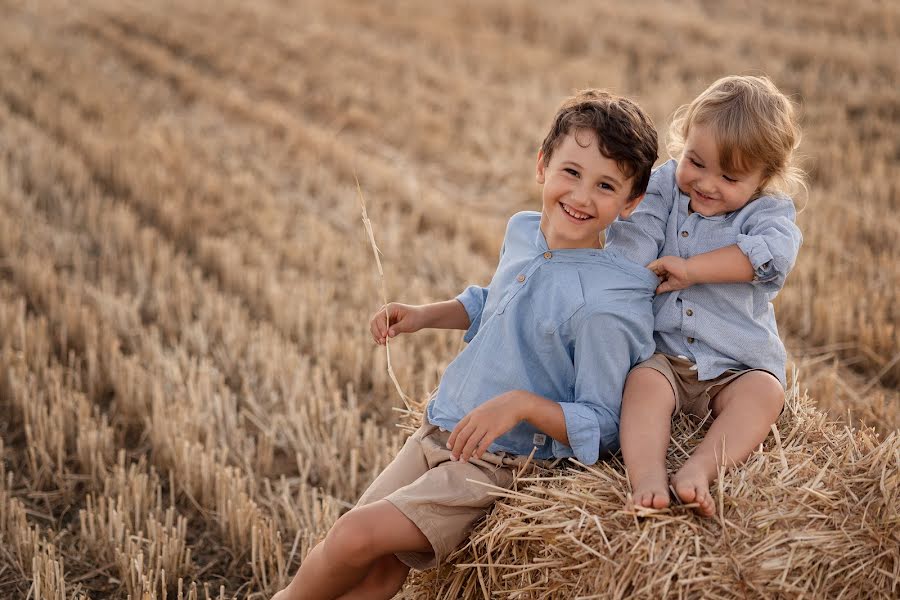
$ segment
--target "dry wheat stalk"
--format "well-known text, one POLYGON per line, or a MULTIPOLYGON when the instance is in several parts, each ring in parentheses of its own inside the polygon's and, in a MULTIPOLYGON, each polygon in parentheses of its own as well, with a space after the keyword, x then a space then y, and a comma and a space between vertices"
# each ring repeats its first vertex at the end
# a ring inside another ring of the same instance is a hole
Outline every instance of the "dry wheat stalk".
MULTIPOLYGON (((381 284, 381 294, 383 306, 387 307, 388 303, 385 277, 380 258, 380 251, 376 244, 372 226, 367 214, 365 200, 358 179, 356 179, 356 184, 362 215, 362 220, 365 227, 375 260, 381 284)), ((396 377, 391 364, 389 343, 389 336, 385 336, 385 350, 387 362, 387 368, 391 379, 407 410, 412 412, 413 408, 410 398, 403 391, 396 377)), ((385 320, 388 329, 390 325, 390 316, 386 310, 385 320)))

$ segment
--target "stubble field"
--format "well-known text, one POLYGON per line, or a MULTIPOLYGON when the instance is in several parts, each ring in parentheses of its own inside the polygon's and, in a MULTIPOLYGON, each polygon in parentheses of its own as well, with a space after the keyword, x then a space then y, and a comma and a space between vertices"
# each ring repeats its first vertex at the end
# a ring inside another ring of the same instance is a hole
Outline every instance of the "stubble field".
MULTIPOLYGON (((532 164, 557 102, 580 87, 606 87, 639 100, 663 132, 672 111, 724 73, 765 73, 799 102, 811 191, 798 220, 806 238, 797 265, 776 305, 780 329, 794 361, 794 395, 807 395, 833 419, 876 428, 858 435, 834 425, 824 428, 895 462, 879 483, 886 499, 896 495, 900 412, 900 91, 900 7, 889 2, 748 5, 738 1, 690 3, 676 10, 661 2, 608 5, 586 0, 546 4, 499 1, 434 3, 330 0, 236 2, 1 0, 0 40, 0 598, 268 597, 292 575, 303 556, 394 455, 405 435, 383 351, 372 343, 366 321, 381 302, 381 284, 361 220, 355 180, 358 176, 381 251, 390 299, 416 303, 450 298, 469 283, 489 280, 508 216, 540 205, 532 164)), ((422 399, 461 346, 461 334, 428 332, 391 344, 392 362, 406 393, 422 399)), ((498 595, 567 598, 559 586, 526 587, 537 568, 511 579, 478 572, 449 592, 429 577, 415 579, 403 594, 410 598, 498 595)), ((900 590, 896 542, 889 538, 866 566, 883 570, 880 590, 900 590)), ((900 528, 895 505, 877 526, 900 528)), ((869 571, 850 571, 835 577, 849 582, 869 571)), ((607 473, 619 494, 626 484, 607 473)))

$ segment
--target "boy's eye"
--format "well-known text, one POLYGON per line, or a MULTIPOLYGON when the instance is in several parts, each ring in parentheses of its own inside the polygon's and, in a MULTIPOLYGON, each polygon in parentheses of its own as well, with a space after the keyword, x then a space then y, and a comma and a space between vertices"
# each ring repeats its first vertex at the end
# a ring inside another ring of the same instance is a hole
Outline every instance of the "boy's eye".
POLYGON ((603 182, 599 184, 599 188, 611 191, 615 191, 614 187, 607 183, 603 182))
POLYGON ((577 177, 578 176, 578 172, 575 170, 571 168, 565 168, 564 171, 570 175, 577 177))

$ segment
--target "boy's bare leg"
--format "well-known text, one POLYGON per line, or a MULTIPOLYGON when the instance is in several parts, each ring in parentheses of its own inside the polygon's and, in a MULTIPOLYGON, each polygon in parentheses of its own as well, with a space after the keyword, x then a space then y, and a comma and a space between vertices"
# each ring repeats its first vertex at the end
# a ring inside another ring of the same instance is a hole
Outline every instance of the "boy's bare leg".
POLYGON ((777 420, 784 403, 784 392, 778 380, 770 374, 762 371, 751 371, 730 383, 713 399, 712 410, 714 420, 703 440, 688 460, 672 478, 673 487, 681 500, 686 503, 699 503, 698 512, 706 517, 715 513, 715 503, 709 491, 709 484, 717 475, 718 466, 723 464, 729 467, 743 463, 749 455, 767 436, 773 423, 777 420))
POLYGON ((389 600, 400 590, 407 577, 410 568, 399 560, 395 555, 389 555, 379 559, 371 566, 367 575, 358 585, 351 590, 339 596, 337 600, 389 600))
POLYGON ((414 523, 388 501, 382 500, 372 504, 355 508, 338 519, 323 541, 310 552, 287 587, 276 595, 272 600, 334 600, 340 598, 391 598, 402 586, 408 569, 393 556, 395 552, 431 552, 432 548, 427 539, 414 523))
POLYGON ((670 439, 672 414, 675 408, 675 395, 668 379, 656 370, 649 368, 638 368, 628 376, 624 389, 620 428, 622 454, 633 490, 633 502, 635 506, 660 509, 668 506, 670 502, 666 464, 666 453, 670 439))

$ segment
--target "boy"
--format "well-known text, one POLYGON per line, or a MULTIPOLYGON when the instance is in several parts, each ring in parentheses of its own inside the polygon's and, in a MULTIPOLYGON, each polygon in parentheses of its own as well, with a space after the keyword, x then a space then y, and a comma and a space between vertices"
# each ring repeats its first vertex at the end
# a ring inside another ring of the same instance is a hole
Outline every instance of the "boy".
POLYGON ((574 457, 586 465, 597 461, 600 453, 616 450, 622 389, 629 368, 653 354, 652 296, 658 280, 650 271, 601 246, 601 234, 616 217, 627 217, 641 201, 657 154, 657 135, 649 118, 630 100, 587 89, 562 104, 537 156, 536 179, 542 186, 542 213, 522 212, 510 218, 497 268, 489 287, 470 286, 454 300, 419 306, 390 303, 371 318, 370 326, 375 342, 428 327, 466 330, 467 346, 449 366, 427 408, 424 423, 362 497, 356 507, 341 517, 321 543, 312 550, 289 586, 274 596, 278 600, 390 598, 400 589, 411 567, 423 569, 442 561, 466 538, 475 522, 489 511, 494 500, 489 489, 470 480, 508 488, 533 449, 535 460, 574 457))

